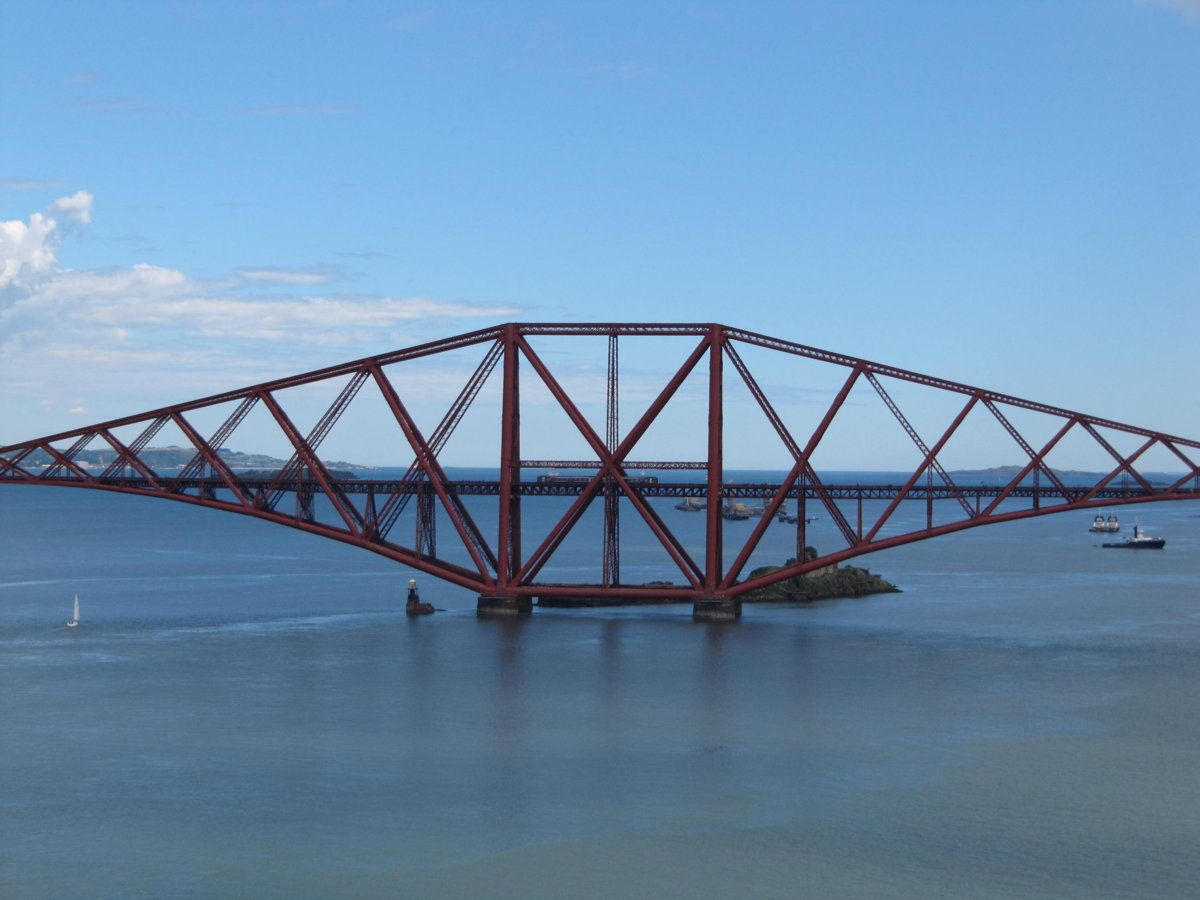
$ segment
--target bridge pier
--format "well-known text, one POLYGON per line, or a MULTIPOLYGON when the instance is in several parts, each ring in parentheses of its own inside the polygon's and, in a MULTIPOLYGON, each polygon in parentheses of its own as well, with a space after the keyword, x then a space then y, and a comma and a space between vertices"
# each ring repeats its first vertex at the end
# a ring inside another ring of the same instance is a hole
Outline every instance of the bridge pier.
POLYGON ((491 596, 480 594, 477 600, 477 617, 522 617, 532 615, 532 596, 491 596))
POLYGON ((736 621, 742 616, 742 604, 740 599, 726 599, 706 598, 695 601, 693 607, 693 621, 729 622, 736 621))

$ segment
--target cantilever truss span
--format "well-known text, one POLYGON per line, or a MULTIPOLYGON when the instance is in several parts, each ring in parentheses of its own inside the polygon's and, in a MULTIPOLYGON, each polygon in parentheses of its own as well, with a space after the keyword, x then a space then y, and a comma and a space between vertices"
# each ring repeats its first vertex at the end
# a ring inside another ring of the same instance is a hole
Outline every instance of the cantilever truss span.
POLYGON ((256 517, 361 547, 490 597, 517 599, 543 595, 631 600, 647 598, 730 603, 749 591, 873 551, 983 525, 1051 513, 1127 503, 1200 498, 1199 442, 717 324, 543 324, 509 323, 0 448, 0 484, 72 486, 159 497, 256 517), (892 418, 917 463, 904 479, 883 486, 837 483, 819 474, 815 456, 856 392, 873 395, 892 418), (355 478, 331 468, 320 455, 321 445, 351 406, 369 396, 398 448, 413 461, 399 478, 355 478), (800 431, 752 370, 750 354, 800 358, 836 375, 815 417, 800 431), (940 459, 968 419, 984 417, 1022 462, 991 483, 957 483, 940 459), (751 410, 778 447, 783 479, 734 483, 725 474, 726 419, 732 402, 751 410), (672 339, 683 350, 664 383, 644 391, 633 424, 621 429, 618 341, 672 339), (450 478, 439 456, 473 404, 495 406, 496 477, 450 478), (693 423, 703 445, 695 460, 638 459, 637 448, 687 382, 707 413, 693 423), (578 372, 564 378, 553 339, 587 336, 608 341, 601 423, 593 423, 582 409, 578 372), (557 413, 582 455, 560 459, 522 457, 522 393, 533 388, 557 413), (468 355, 475 364, 436 421, 419 426, 413 403, 427 400, 422 380, 408 380, 405 367, 446 354, 468 355), (289 449, 286 465, 267 471, 235 469, 224 451, 254 417, 289 449), (622 515, 658 543, 671 576, 648 584, 621 579, 622 515), (578 530, 594 538, 599 529, 598 580, 583 582, 552 576, 555 552, 578 530), (1083 440, 1110 461, 1107 473, 1083 483, 1050 465, 1051 454, 1067 439, 1083 440), (952 401, 946 424, 924 435, 894 395, 907 384, 952 401), (749 565, 769 528, 794 526, 794 559, 782 568, 750 578, 749 565), (304 427, 284 408, 287 392, 306 387, 323 389, 334 398, 304 427), (819 513, 840 546, 823 547, 816 559, 804 559, 807 511, 819 513), (560 498, 561 512, 534 534, 521 506, 548 496, 560 498), (186 448, 186 462, 166 469, 151 459, 152 444, 169 434, 186 448), (703 517, 689 518, 690 538, 660 498, 684 498, 703 508, 703 517), (1150 451, 1168 455, 1181 475, 1153 480, 1142 471, 1150 451), (924 501, 926 516, 914 527, 899 531, 895 511, 905 501, 924 501), (746 497, 762 502, 752 523, 726 524, 723 515, 746 497), (1016 419, 1032 413, 1055 426, 1034 438, 1016 419), (534 469, 572 470, 572 476, 522 476, 534 469), (405 543, 398 522, 411 523, 411 543, 405 543), (485 521, 477 497, 493 498, 485 521), (596 500, 598 514, 581 525, 596 500))

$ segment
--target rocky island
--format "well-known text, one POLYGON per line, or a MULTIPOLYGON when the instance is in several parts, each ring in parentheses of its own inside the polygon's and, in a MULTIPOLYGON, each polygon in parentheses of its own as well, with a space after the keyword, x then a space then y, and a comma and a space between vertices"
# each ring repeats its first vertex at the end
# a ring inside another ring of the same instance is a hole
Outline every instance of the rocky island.
MULTIPOLYGON (((862 597, 875 594, 901 592, 897 586, 863 568, 851 566, 839 566, 834 564, 783 581, 742 596, 742 602, 812 602, 818 600, 862 597)), ((796 564, 796 560, 792 557, 782 566, 765 566, 749 572, 748 581, 796 564)), ((812 546, 807 546, 804 553, 805 562, 817 558, 817 552, 812 546)))
MULTIPOLYGON (((817 600, 864 597, 873 594, 902 592, 897 586, 863 568, 833 564, 741 596, 741 602, 812 602, 817 600)), ((584 608, 614 606, 658 605, 686 602, 677 598, 645 598, 573 597, 546 595, 538 597, 538 606, 565 608, 584 608)), ((795 564, 795 559, 791 558, 782 566, 766 566, 758 568, 749 573, 747 580, 763 576, 795 564)), ((805 550, 805 561, 817 558, 817 551, 809 545, 805 550)), ((650 582, 646 586, 674 587, 671 582, 650 582)))

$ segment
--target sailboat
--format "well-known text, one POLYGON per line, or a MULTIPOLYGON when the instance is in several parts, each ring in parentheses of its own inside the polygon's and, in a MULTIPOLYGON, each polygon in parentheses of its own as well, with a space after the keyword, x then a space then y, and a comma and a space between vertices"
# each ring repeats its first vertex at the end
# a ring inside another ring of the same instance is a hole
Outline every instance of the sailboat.
POLYGON ((79 599, 77 593, 74 598, 74 607, 72 619, 66 623, 67 627, 73 628, 78 626, 80 617, 79 599))

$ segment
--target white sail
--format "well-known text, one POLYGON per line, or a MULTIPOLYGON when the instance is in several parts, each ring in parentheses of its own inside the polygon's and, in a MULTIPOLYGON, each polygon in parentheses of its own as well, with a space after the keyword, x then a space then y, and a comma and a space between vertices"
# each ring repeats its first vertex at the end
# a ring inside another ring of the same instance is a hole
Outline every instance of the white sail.
POLYGON ((73 621, 78 622, 80 617, 79 599, 76 593, 74 600, 73 621))

